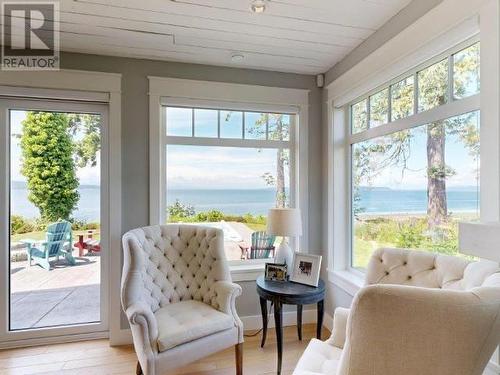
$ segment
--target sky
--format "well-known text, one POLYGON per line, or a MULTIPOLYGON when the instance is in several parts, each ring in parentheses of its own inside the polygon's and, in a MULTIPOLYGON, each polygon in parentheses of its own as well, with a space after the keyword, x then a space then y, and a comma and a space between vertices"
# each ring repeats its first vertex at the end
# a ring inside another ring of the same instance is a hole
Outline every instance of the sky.
MULTIPOLYGON (((277 149, 264 149, 225 147, 201 146, 167 145, 167 189, 260 189, 269 187, 263 177, 263 173, 270 173, 275 177, 277 165, 277 149)), ((245 121, 245 139, 266 139, 265 128, 255 124, 261 117, 261 113, 230 111, 221 111, 220 115, 221 129, 221 138, 232 139, 243 139, 243 116, 245 121)), ((174 108, 170 107, 166 109, 167 127, 167 135, 174 136, 191 136, 193 114, 191 108, 174 108)), ((194 135, 200 137, 217 137, 218 116, 216 110, 194 109, 194 135)), ((285 124, 289 124, 290 115, 283 115, 285 124)), ((271 130, 274 124, 271 116, 269 126, 271 130)), ((285 184, 289 184, 287 175, 285 184)))
MULTIPOLYGON (((167 189, 257 189, 269 187, 261 176, 266 172, 276 175, 277 149, 270 149, 169 145, 167 149, 167 189)), ((388 168, 370 181, 370 186, 387 187, 395 189, 427 189, 426 168, 426 143, 425 132, 416 130, 412 145, 412 150, 407 169, 402 176, 401 168, 388 168)), ((446 163, 455 170, 456 174, 447 180, 447 187, 476 186, 477 162, 472 159, 460 140, 453 136, 447 136, 446 151, 446 163)), ((170 134, 191 135, 191 110, 176 109, 169 113, 170 123, 169 130, 170 134)), ((237 112, 221 113, 221 134, 228 138, 241 138, 242 126, 242 114, 237 112)), ((197 119, 195 131, 199 135, 207 136, 216 135, 217 119, 213 111, 200 110, 195 114, 197 119)), ((20 172, 20 160, 21 152, 18 139, 13 137, 11 145, 11 175, 13 181, 26 181, 20 172)), ((76 170, 81 184, 99 185, 99 168, 86 167, 76 170)), ((25 115, 25 111, 11 111, 11 134, 19 134, 21 130, 21 122, 25 115)), ((255 114, 247 114, 246 125, 251 124, 259 117, 255 114)), ((369 185, 365 180, 361 185, 369 185)), ((289 176, 285 184, 289 185, 289 176)), ((255 137, 255 133, 247 135, 255 137)))
POLYGON ((276 176, 276 169, 277 149, 265 149, 221 147, 170 145, 167 148, 167 189, 251 189, 268 188, 262 176, 266 171, 276 176))

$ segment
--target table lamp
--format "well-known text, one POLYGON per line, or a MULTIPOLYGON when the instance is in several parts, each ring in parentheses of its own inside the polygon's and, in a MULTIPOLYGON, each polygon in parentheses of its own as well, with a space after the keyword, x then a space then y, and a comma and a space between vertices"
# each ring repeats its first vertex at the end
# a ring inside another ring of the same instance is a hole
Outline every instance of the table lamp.
POLYGON ((269 210, 267 221, 267 234, 271 235, 280 236, 282 237, 282 241, 277 250, 275 257, 275 262, 283 264, 286 263, 287 267, 287 273, 289 273, 291 269, 293 260, 293 253, 288 242, 288 237, 296 237, 302 235, 302 227, 300 210, 292 208, 274 208, 269 210))
POLYGON ((500 223, 495 222, 489 223, 471 223, 461 222, 459 225, 459 251, 464 254, 479 257, 485 259, 491 260, 496 262, 500 262, 500 223))

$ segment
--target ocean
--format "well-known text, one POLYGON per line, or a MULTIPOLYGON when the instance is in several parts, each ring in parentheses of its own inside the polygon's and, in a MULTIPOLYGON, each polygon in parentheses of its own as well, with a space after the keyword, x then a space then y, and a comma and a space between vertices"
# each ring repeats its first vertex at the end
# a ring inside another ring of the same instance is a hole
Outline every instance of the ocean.
MULTIPOLYGON (((427 190, 394 190, 386 188, 360 188, 360 199, 358 206, 363 209, 360 213, 371 214, 395 214, 418 213, 427 213, 427 190)), ((449 188, 447 192, 447 198, 448 210, 450 213, 479 212, 479 193, 475 187, 465 187, 463 188, 449 188)))
MULTIPOLYGON (((275 193, 273 189, 245 189, 219 190, 211 189, 189 190, 172 190, 168 191, 167 205, 173 204, 177 198, 181 203, 192 205, 197 212, 212 210, 218 210, 228 214, 240 215, 250 213, 256 215, 266 215, 268 209, 274 206, 275 198, 275 193)), ((393 190, 385 188, 361 188, 360 193, 360 200, 358 205, 363 208, 363 213, 370 214, 385 214, 426 213, 427 192, 423 190, 393 190)), ((98 186, 83 186, 79 188, 80 200, 77 208, 74 212, 74 218, 90 222, 99 221, 100 211, 99 204, 100 198, 99 194, 100 190, 98 186)), ((479 202, 478 192, 473 188, 450 188, 447 193, 448 203, 449 212, 478 212, 479 202)), ((11 201, 11 213, 30 218, 38 217, 38 210, 28 200, 28 192, 24 184, 15 183, 12 188, 11 201)))

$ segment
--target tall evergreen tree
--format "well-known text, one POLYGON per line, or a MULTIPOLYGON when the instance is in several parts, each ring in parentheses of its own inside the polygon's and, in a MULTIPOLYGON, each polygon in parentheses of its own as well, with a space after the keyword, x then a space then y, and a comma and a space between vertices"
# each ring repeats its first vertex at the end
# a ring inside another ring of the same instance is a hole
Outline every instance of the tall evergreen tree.
POLYGON ((70 132, 68 115, 62 113, 29 111, 22 123, 21 147, 22 151, 22 173, 27 179, 29 194, 28 199, 39 209, 42 220, 53 221, 61 219, 69 219, 72 212, 75 208, 79 199, 79 194, 77 190, 79 182, 75 172, 74 145, 70 132))

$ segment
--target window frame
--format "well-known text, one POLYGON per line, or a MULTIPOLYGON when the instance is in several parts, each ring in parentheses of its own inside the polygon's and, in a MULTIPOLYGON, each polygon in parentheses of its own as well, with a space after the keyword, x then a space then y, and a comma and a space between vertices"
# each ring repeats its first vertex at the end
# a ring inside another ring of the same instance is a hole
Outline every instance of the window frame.
MULTIPOLYGON (((108 156, 107 165, 102 165, 104 178, 101 182, 101 189, 107 183, 105 195, 109 198, 101 201, 101 207, 106 207, 106 212, 102 212, 102 226, 106 225, 109 231, 107 238, 110 258, 120 258, 121 251, 121 196, 121 92, 121 74, 61 69, 57 71, 26 71, 22 73, 9 71, 0 71, 0 94, 6 101, 22 98, 28 101, 34 101, 40 105, 46 101, 53 101, 64 110, 67 102, 95 104, 99 104, 105 107, 107 140, 101 140, 108 156)), ((110 319, 110 317, 119 317, 122 312, 120 302, 120 291, 112 286, 119 284, 121 269, 120 262, 110 262, 106 265, 108 289, 107 314, 108 328, 101 332, 92 332, 91 326, 79 327, 60 327, 50 328, 45 332, 35 330, 15 331, 16 335, 5 336, 8 327, 2 323, 0 347, 5 348, 20 346, 45 345, 49 343, 60 343, 80 337, 91 339, 109 337, 111 344, 117 344, 128 330, 120 326, 120 319, 110 319)), ((10 135, 7 126, 0 130, 0 143, 8 146, 0 149, 1 180, 0 178, 0 211, 5 218, 9 216, 9 199, 10 163, 9 164, 10 135)), ((9 272, 3 272, 0 291, 0 318, 5 321, 9 307, 5 304, 9 272)), ((7 248, 9 241, 8 219, 0 227, 0 244, 7 248)), ((7 111, 1 110, 1 116, 6 124, 7 111)))
MULTIPOLYGON (((192 132, 193 136, 170 136, 166 134, 167 124, 167 108, 185 108, 194 110, 199 109, 204 109, 222 111, 237 110, 225 108, 225 103, 222 102, 218 104, 215 101, 210 108, 203 101, 197 106, 193 106, 194 102, 190 101, 189 107, 181 100, 172 100, 172 98, 163 98, 160 104, 162 108, 161 124, 162 129, 165 133, 162 137, 164 160, 165 168, 160 169, 162 174, 161 179, 162 183, 161 188, 161 199, 160 222, 165 223, 168 215, 166 211, 167 205, 166 200, 168 187, 167 182, 167 173, 168 163, 166 150, 169 145, 208 147, 222 147, 252 149, 285 149, 289 150, 290 156, 289 175, 290 195, 290 207, 295 207, 297 203, 298 188, 296 178, 296 160, 299 150, 294 147, 297 129, 298 110, 296 107, 280 108, 288 110, 279 112, 275 111, 271 112, 258 111, 256 106, 252 106, 252 110, 237 109, 238 112, 247 113, 278 113, 293 116, 294 120, 290 124, 290 135, 289 140, 249 139, 244 138, 245 130, 245 116, 243 116, 242 123, 242 139, 228 138, 222 138, 220 132, 220 115, 218 115, 218 137, 200 137, 194 135, 195 121, 191 120, 192 132)), ((249 260, 230 260, 229 265, 254 264, 262 264, 270 260, 266 259, 251 259, 249 260)), ((266 128, 266 139, 268 133, 266 128)), ((292 248, 294 247, 292 239, 292 248)))
MULTIPOLYGON (((186 80, 171 78, 149 77, 150 91, 150 224, 164 223, 166 218, 166 144, 256 148, 277 148, 281 146, 290 150, 290 177, 291 205, 300 208, 303 222, 303 234, 295 246, 302 251, 308 252, 308 146, 308 90, 257 86, 216 82, 186 80), (290 124, 290 137, 289 141, 220 138, 220 131, 217 138, 166 136, 166 111, 164 106, 242 111, 251 112, 283 113, 296 115, 294 124, 290 124)), ((230 261, 230 267, 234 281, 254 280, 263 270, 265 260, 230 261)))
POLYGON ((362 142, 395 133, 399 131, 416 128, 433 122, 476 111, 480 111, 480 92, 464 98, 455 98, 453 94, 454 89, 453 85, 454 79, 453 59, 454 55, 480 42, 479 35, 475 35, 420 64, 414 68, 379 86, 365 94, 351 101, 345 105, 343 110, 348 114, 346 123, 347 131, 346 144, 348 165, 347 172, 348 194, 348 226, 347 259, 346 270, 359 276, 363 276, 365 272, 353 267, 354 235, 353 231, 355 219, 353 213, 352 149, 354 145, 362 142), (418 99, 419 95, 418 86, 418 73, 437 63, 448 60, 447 85, 447 96, 446 103, 427 110, 418 111, 418 99), (413 102, 413 115, 391 121, 392 107, 391 99, 392 85, 401 81, 412 76, 414 81, 413 102), (388 122, 374 127, 370 127, 370 100, 371 96, 380 92, 388 88, 388 122), (367 129, 357 133, 352 133, 352 106, 364 100, 367 104, 367 129))

